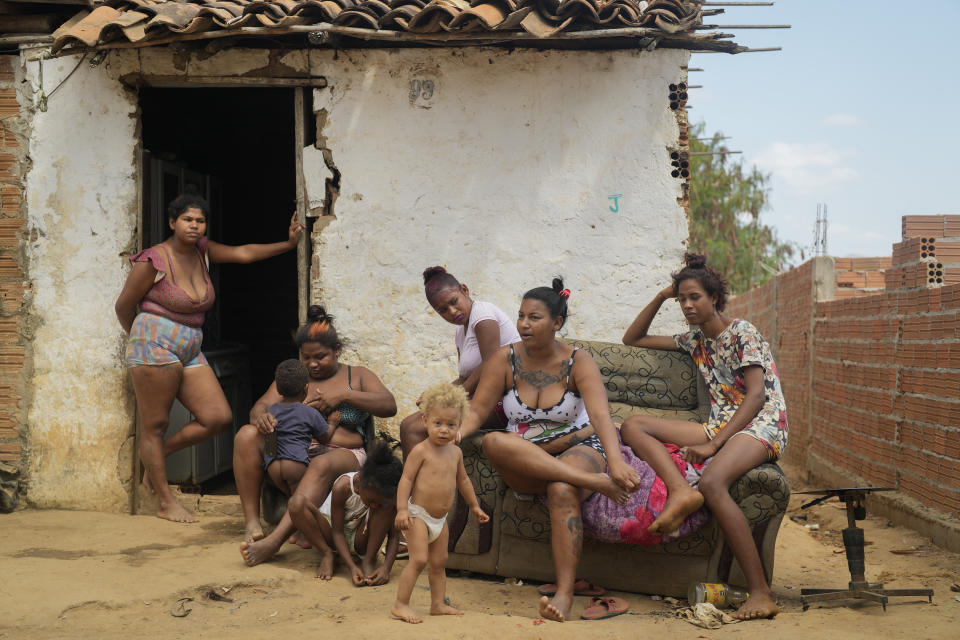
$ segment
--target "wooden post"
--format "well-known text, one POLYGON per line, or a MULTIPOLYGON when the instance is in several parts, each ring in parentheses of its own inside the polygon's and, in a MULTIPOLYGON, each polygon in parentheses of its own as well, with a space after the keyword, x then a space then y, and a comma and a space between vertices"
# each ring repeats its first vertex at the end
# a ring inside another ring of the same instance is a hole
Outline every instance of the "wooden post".
POLYGON ((310 248, 311 239, 307 216, 309 205, 306 193, 306 187, 303 164, 303 150, 307 143, 306 138, 306 117, 312 117, 312 113, 307 113, 306 104, 307 95, 305 91, 312 91, 311 88, 298 87, 294 89, 294 106, 295 128, 294 140, 297 219, 307 227, 297 247, 298 309, 299 324, 303 324, 306 320, 309 305, 310 279, 310 263, 312 259, 310 248))
MULTIPOLYGON (((140 139, 136 142, 135 153, 136 198, 137 202, 136 213, 138 217, 136 221, 137 233, 137 251, 144 248, 145 237, 143 225, 145 204, 143 196, 144 186, 144 171, 147 170, 142 138, 142 121, 138 127, 141 132, 140 139)), ((134 396, 133 448, 131 457, 132 462, 129 503, 130 515, 137 515, 139 508, 140 475, 141 461, 139 448, 140 440, 140 431, 139 412, 135 395, 134 396)), ((125 372, 129 381, 128 368, 125 372)))

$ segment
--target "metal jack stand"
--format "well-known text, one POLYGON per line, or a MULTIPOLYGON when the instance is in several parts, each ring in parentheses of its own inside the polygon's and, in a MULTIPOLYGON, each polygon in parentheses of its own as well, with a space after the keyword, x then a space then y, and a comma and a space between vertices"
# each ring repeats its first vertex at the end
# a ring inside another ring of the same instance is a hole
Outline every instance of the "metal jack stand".
POLYGON ((927 596, 932 603, 933 589, 884 589, 882 583, 868 583, 865 578, 864 530, 856 526, 856 520, 865 520, 866 510, 863 503, 867 494, 876 491, 889 491, 893 488, 867 487, 804 491, 798 493, 822 496, 805 504, 800 508, 805 509, 834 497, 845 503, 848 523, 848 527, 842 531, 845 551, 851 578, 847 589, 827 589, 805 588, 801 589, 802 610, 806 611, 809 607, 810 603, 855 598, 881 603, 885 612, 889 596, 927 596))

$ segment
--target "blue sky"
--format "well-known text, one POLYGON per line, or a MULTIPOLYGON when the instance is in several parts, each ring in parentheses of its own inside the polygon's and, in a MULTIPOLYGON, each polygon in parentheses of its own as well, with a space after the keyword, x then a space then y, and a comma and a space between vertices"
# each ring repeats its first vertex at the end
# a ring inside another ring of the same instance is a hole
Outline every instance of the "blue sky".
POLYGON ((705 86, 691 91, 690 122, 705 121, 708 132, 723 131, 730 149, 742 150, 744 161, 772 174, 770 206, 760 218, 775 228, 781 239, 791 240, 808 249, 812 243, 817 203, 826 203, 829 211, 828 253, 835 256, 890 256, 891 245, 900 240, 902 214, 960 214, 960 128, 954 120, 960 115, 960 60, 954 31, 960 22, 960 0, 930 0, 926 2, 899 2, 892 0, 778 0, 773 7, 727 7, 724 15, 704 19, 709 24, 791 24, 789 30, 734 30, 736 42, 752 47, 782 46, 780 53, 694 54, 689 65, 705 69, 690 75, 690 83, 705 86))

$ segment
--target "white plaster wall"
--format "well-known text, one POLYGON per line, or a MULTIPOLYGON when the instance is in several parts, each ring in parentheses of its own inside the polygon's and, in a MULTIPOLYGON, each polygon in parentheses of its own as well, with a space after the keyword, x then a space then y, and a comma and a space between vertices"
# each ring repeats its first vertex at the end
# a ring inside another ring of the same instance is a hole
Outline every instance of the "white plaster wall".
MULTIPOLYGON (((571 292, 571 315, 563 334, 617 342, 637 312, 668 282, 668 273, 679 266, 687 231, 679 181, 670 177, 667 146, 677 146, 678 126, 667 100, 668 85, 681 79, 689 56, 681 51, 625 52, 380 49, 313 53, 312 72, 328 77, 329 88, 314 90, 314 110, 325 110, 326 124, 320 135, 343 178, 335 210, 336 219, 316 235, 314 296, 339 317, 339 327, 353 341, 350 357, 372 367, 398 396, 401 417, 414 409, 413 401, 429 383, 455 377, 454 327, 433 314, 422 294, 421 271, 440 263, 470 287, 476 299, 492 301, 512 317, 524 291, 562 273, 571 292), (433 92, 410 95, 413 80, 433 82, 433 92), (618 212, 611 211, 613 194, 621 194, 618 212)), ((683 327, 679 311, 668 305, 656 320, 654 330, 673 333, 683 327)), ((311 160, 307 177, 311 203, 320 198, 327 172, 311 160)))
POLYGON ((266 68, 305 70, 309 51, 228 50, 212 55, 193 56, 164 50, 114 51, 96 68, 75 57, 38 61, 38 50, 26 50, 21 57, 27 83, 20 93, 25 104, 33 104, 41 87, 49 96, 46 112, 33 109, 29 153, 32 166, 27 175, 27 214, 30 240, 24 250, 33 293, 27 325, 33 345, 33 374, 27 382, 28 460, 27 500, 35 506, 124 511, 128 509, 136 405, 123 361, 126 339, 112 308, 129 270, 128 258, 136 244, 139 217, 135 151, 138 139, 136 91, 125 87, 120 78, 133 73, 157 76, 230 76, 266 68))
MULTIPOLYGON (((33 345, 33 374, 28 383, 28 500, 35 505, 124 511, 128 506, 134 405, 122 358, 126 339, 113 313, 113 303, 125 279, 138 219, 135 163, 137 102, 119 78, 134 72, 158 75, 235 75, 261 68, 309 69, 328 78, 332 87, 314 92, 315 108, 327 110, 323 138, 343 179, 334 222, 316 234, 314 296, 339 316, 339 327, 352 342, 349 358, 371 366, 398 395, 401 418, 427 383, 455 377, 454 328, 433 314, 423 297, 420 274, 424 267, 442 263, 471 287, 475 295, 514 314, 523 291, 562 273, 573 292, 567 335, 614 340, 678 265, 687 233, 679 183, 670 177, 665 147, 675 145, 679 130, 666 101, 667 85, 682 76, 683 52, 532 52, 471 49, 459 51, 411 50, 314 51, 270 55, 265 51, 230 50, 194 58, 157 51, 113 53, 97 69, 83 63, 48 101, 48 111, 33 113, 27 181, 28 242, 25 252, 33 294, 27 325, 33 345), (433 96, 411 98, 410 81, 434 81, 433 96), (609 211, 612 194, 621 194, 618 213, 609 211)), ((305 165, 311 206, 320 206, 327 171, 318 150, 306 151, 305 165)), ((76 58, 43 61, 43 87, 48 93, 75 68, 76 58)), ((655 329, 672 333, 683 326, 679 314, 671 308, 660 314, 655 329)), ((22 93, 29 101, 38 87, 39 66, 23 57, 28 82, 22 93)))
POLYGON ((33 345, 33 374, 28 382, 28 501, 35 506, 124 511, 128 508, 136 405, 123 362, 126 339, 112 308, 129 270, 128 258, 135 246, 139 216, 135 152, 137 141, 137 94, 120 81, 125 75, 138 72, 156 76, 230 76, 268 67, 283 70, 305 70, 310 52, 297 51, 272 54, 269 50, 233 50, 194 56, 163 50, 113 52, 95 69, 77 57, 38 61, 38 50, 26 50, 21 58, 28 84, 20 91, 25 104, 33 104, 41 87, 49 96, 46 112, 33 109, 29 156, 33 164, 27 175, 27 205, 30 240, 25 249, 33 295, 27 325, 33 345))
MULTIPOLYGON (((43 90, 49 94, 76 66, 76 71, 48 100, 48 110, 34 112, 29 150, 32 166, 27 176, 28 243, 26 253, 33 294, 30 315, 34 359, 28 411, 29 461, 27 499, 32 505, 125 510, 129 501, 123 482, 129 482, 132 466, 128 451, 132 443, 133 409, 122 359, 124 336, 112 308, 126 274, 124 253, 132 247, 136 227, 137 201, 134 155, 137 111, 135 96, 123 89, 111 64, 95 69, 70 58, 42 61, 43 90)), ((27 62, 28 96, 39 89, 41 62, 27 62)))

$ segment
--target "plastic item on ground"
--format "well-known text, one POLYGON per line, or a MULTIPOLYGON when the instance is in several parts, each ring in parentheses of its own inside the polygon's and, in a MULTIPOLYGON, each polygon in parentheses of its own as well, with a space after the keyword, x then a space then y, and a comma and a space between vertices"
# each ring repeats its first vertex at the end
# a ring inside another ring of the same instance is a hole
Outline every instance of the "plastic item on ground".
POLYGON ((747 600, 749 593, 744 590, 731 587, 723 583, 696 583, 689 588, 688 595, 688 602, 691 607, 701 603, 709 603, 718 608, 724 608, 730 606, 738 606, 747 600))
POLYGON ((729 615, 719 610, 712 603, 704 602, 677 611, 676 616, 685 620, 699 627, 709 629, 717 629, 721 627, 725 624, 731 624, 740 622, 729 615))

